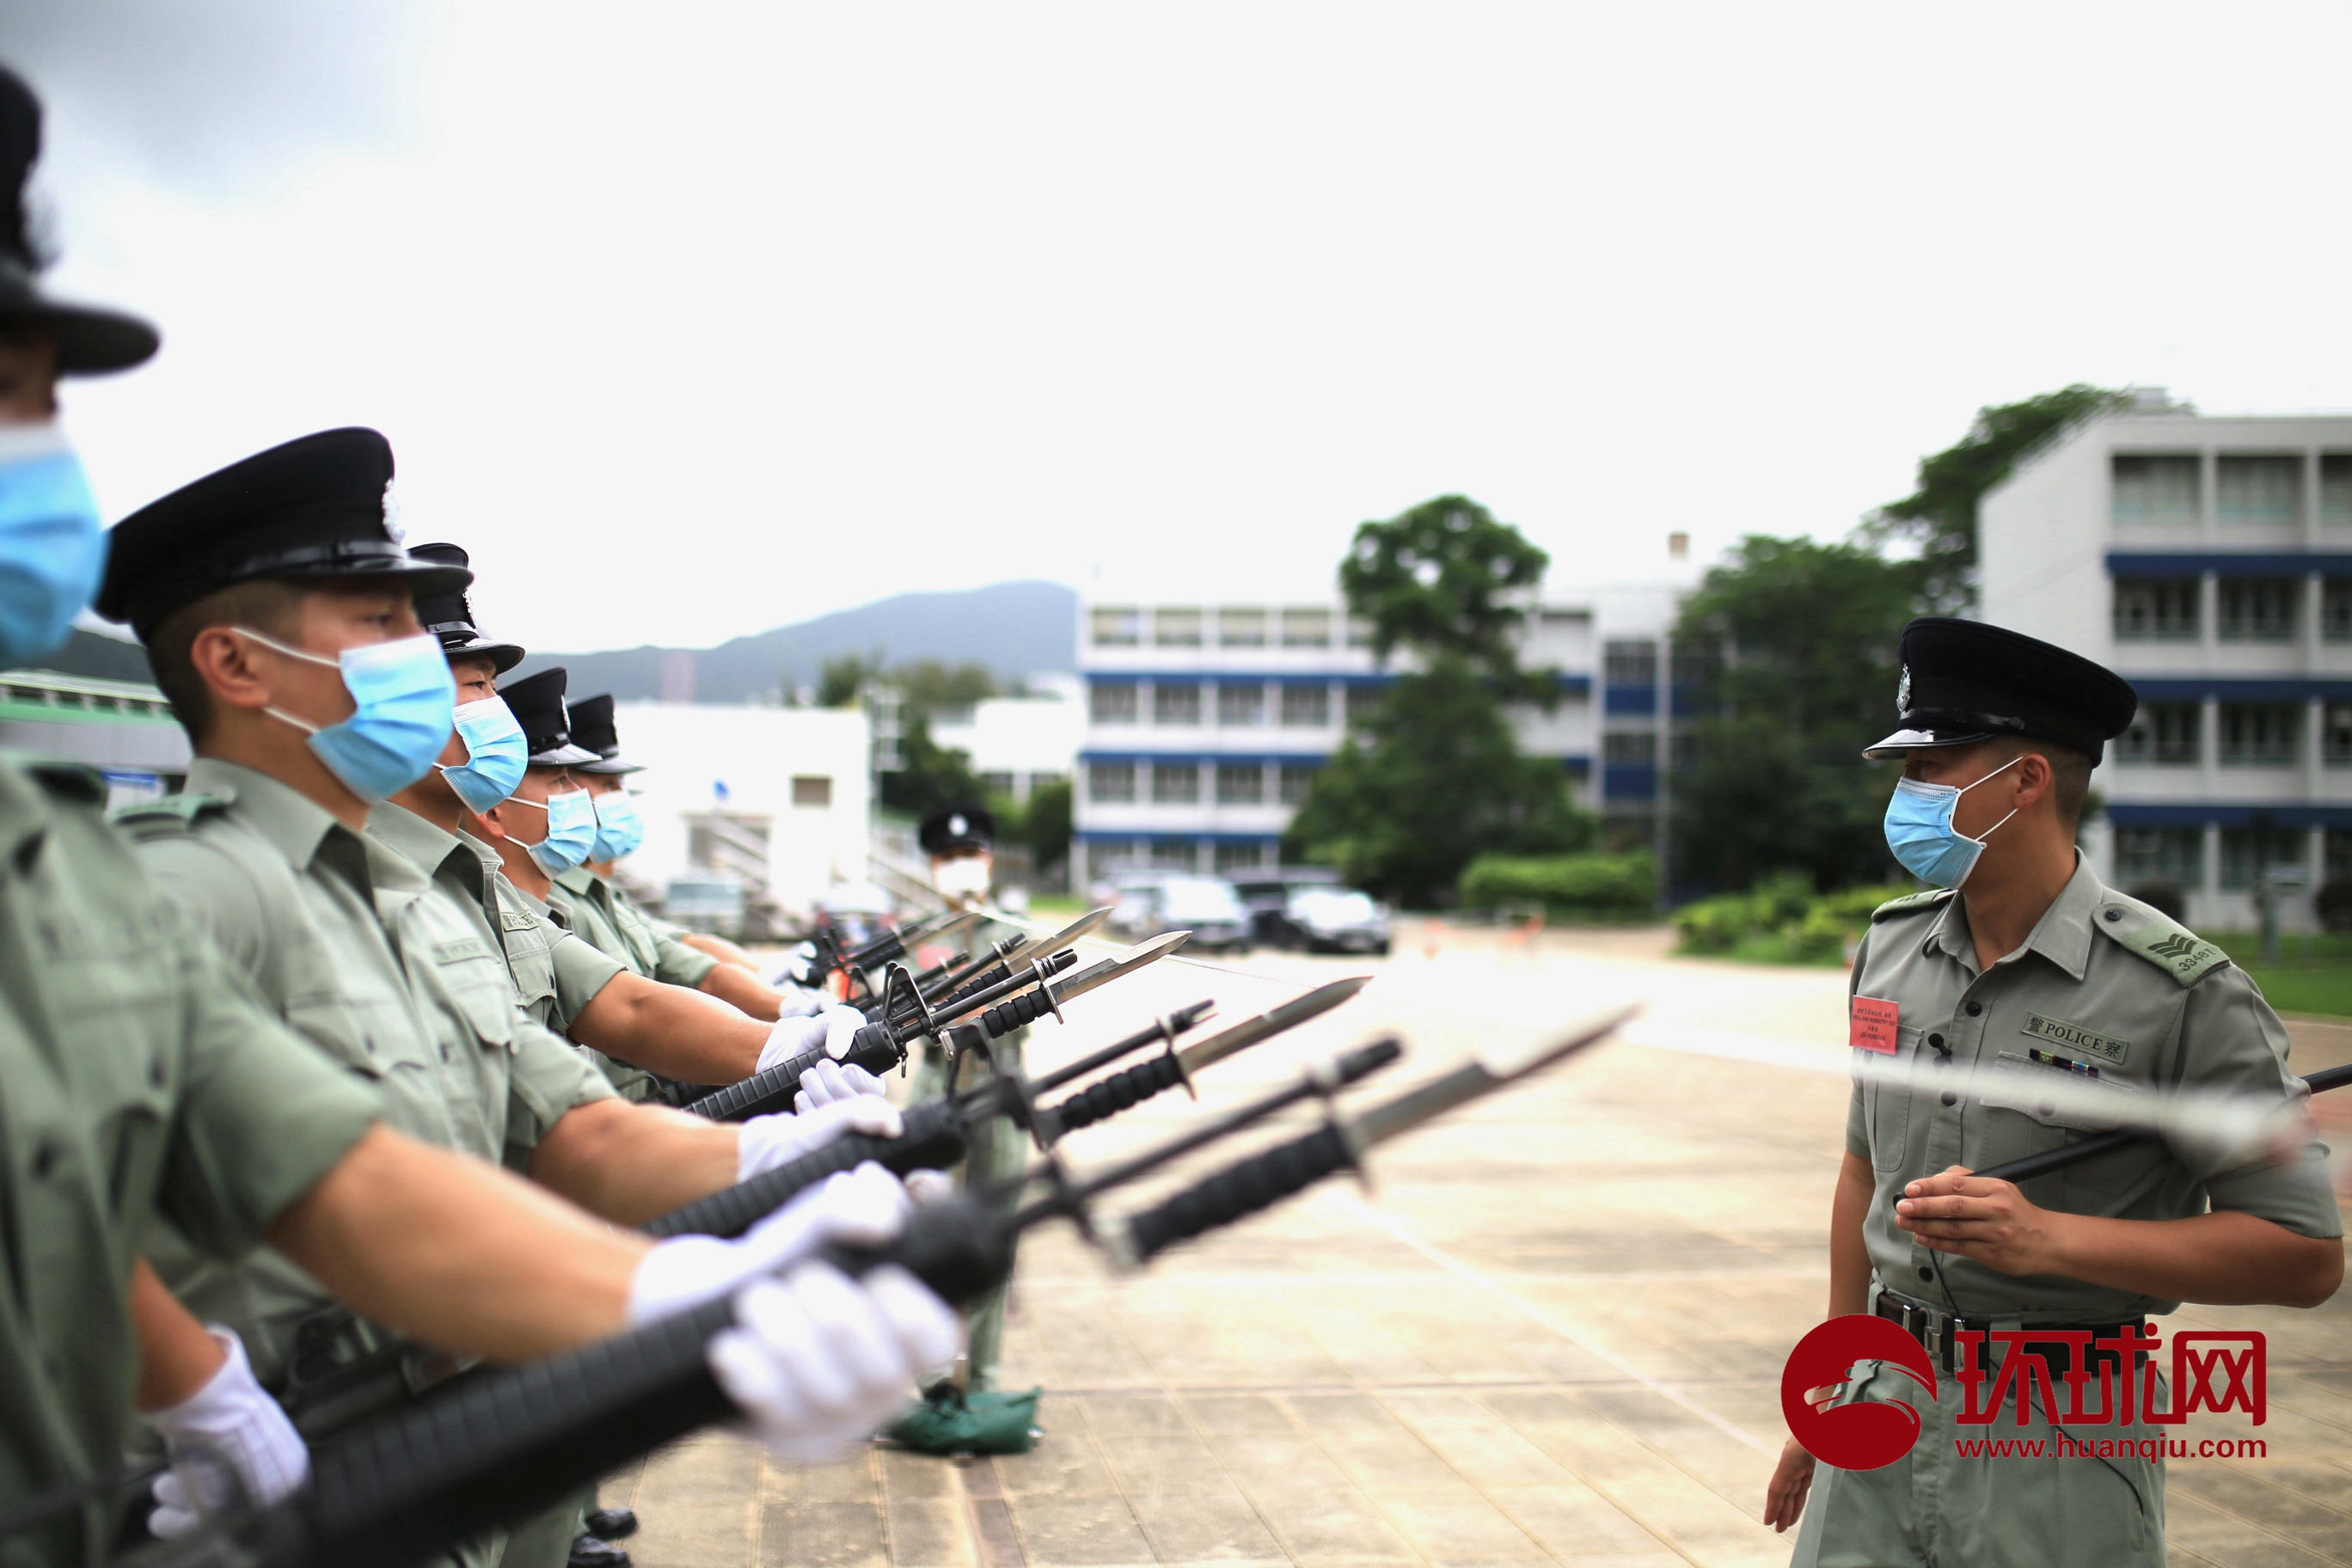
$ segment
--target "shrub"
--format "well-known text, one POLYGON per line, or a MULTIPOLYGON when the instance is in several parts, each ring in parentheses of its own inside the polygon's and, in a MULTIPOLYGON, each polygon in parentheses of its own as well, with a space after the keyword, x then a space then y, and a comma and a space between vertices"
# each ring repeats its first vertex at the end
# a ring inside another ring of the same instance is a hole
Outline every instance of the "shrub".
POLYGON ((1641 916, 1654 909, 1657 890, 1656 863, 1646 851, 1618 855, 1589 854, 1546 857, 1479 856, 1465 870, 1459 882, 1460 900, 1465 908, 1489 908, 1514 902, 1541 903, 1548 910, 1583 915, 1641 916))
POLYGON ((1808 963, 1832 961, 1843 957, 1848 941, 1866 930, 1871 913, 1882 904, 1912 891, 1904 886, 1852 888, 1821 897, 1811 894, 1801 877, 1784 873, 1767 879, 1748 893, 1723 895, 1684 906, 1672 916, 1681 937, 1680 951, 1691 953, 1728 953, 1746 949, 1746 956, 1808 963))
POLYGON ((1680 935, 1682 951, 1696 953, 1719 953, 1731 952, 1750 930, 1750 901, 1746 895, 1723 895, 1686 904, 1674 912, 1673 919, 1680 935))
POLYGON ((2315 909, 2317 918, 2325 928, 2331 931, 2352 931, 2352 879, 2337 879, 2324 883, 2315 894, 2315 909))

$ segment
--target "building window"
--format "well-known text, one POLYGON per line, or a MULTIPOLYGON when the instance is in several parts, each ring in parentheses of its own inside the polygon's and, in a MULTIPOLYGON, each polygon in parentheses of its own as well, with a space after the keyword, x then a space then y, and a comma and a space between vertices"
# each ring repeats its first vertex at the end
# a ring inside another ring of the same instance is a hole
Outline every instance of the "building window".
POLYGON ((2269 829, 2224 829, 2221 835, 2221 886, 2225 889, 2242 889, 2253 888, 2261 879, 2263 869, 2273 867, 2303 867, 2306 849, 2305 835, 2299 831, 2269 829))
POLYGON ((1699 759, 1698 736, 1695 731, 1680 731, 1670 737, 1670 766, 1675 772, 1687 772, 1696 767, 1699 759))
POLYGON ((1137 765, 1132 763, 1112 763, 1096 762, 1088 765, 1088 800, 1095 804, 1121 804, 1136 802, 1137 797, 1137 765))
POLYGON ((1140 644, 1142 617, 1140 610, 1134 608, 1097 607, 1091 611, 1091 632, 1093 644, 1098 647, 1136 646, 1140 644))
POLYGON ((1219 682, 1217 689, 1217 722, 1222 726, 1262 726, 1265 721, 1265 688, 1261 682, 1239 683, 1219 682))
POLYGON ((1032 795, 1050 787, 1062 784, 1067 782, 1066 775, 1058 771, 1035 771, 1028 775, 1029 789, 1032 795))
POLYGON ((1281 766, 1278 776, 1278 798, 1281 805, 1294 805, 1301 804, 1307 799, 1318 770, 1314 765, 1285 763, 1281 766))
POLYGON ((1216 800, 1220 804, 1262 804, 1265 798, 1265 767, 1257 763, 1219 763, 1215 768, 1216 800))
POLYGON ((2223 522, 2292 524, 2298 520, 2303 459, 2295 456, 2221 455, 2217 461, 2217 518, 2223 522))
POLYGON ((1189 873, 1197 870, 1199 862, 1198 843, 1191 838, 1163 837, 1151 842, 1149 853, 1150 866, 1154 868, 1180 871, 1189 873))
POLYGON ((1257 647, 1265 646, 1267 636, 1267 613, 1264 608, 1229 607, 1218 611, 1218 637, 1220 646, 1230 647, 1257 647))
POLYGON ((1095 682, 1090 685, 1089 695, 1090 718, 1093 722, 1103 724, 1135 723, 1139 716, 1139 688, 1136 682, 1095 682))
POLYGON ((1612 731, 1603 735, 1603 761, 1606 765, 1654 767, 1657 756, 1657 738, 1654 731, 1612 731))
POLYGON ((2329 766, 2352 765, 2352 705, 2332 704, 2323 709, 2323 762, 2329 766))
POLYGON ((2218 583, 2219 637, 2231 641, 2289 641, 2294 637, 2296 621, 2295 605, 2303 592, 2302 581, 2291 578, 2231 578, 2218 583))
POLYGON ((2259 765, 2286 765, 2295 761, 2296 739, 2302 710, 2298 706, 2262 704, 2223 704, 2220 710, 2220 757, 2223 763, 2259 765))
POLYGON ((1160 725, 1199 725, 1202 720, 1202 695, 1200 684, 1196 682, 1160 682, 1154 684, 1153 721, 1160 725))
POLYGON ((2115 454, 2112 458, 2112 517, 2116 523, 2194 522, 2200 520, 2201 509, 2200 459, 2192 455, 2115 454))
POLYGON ((2325 834, 2325 877, 2327 881, 2352 880, 2352 829, 2330 828, 2325 834))
POLYGON ((1328 647, 1331 643, 1331 611, 1322 608, 1285 608, 1280 615, 1281 644, 1287 647, 1328 647))
POLYGON ((1384 689, 1377 685, 1352 682, 1344 688, 1344 712, 1346 723, 1352 728, 1367 722, 1379 706, 1384 694, 1384 689))
POLYGON ((2141 704, 2127 731, 2116 741, 2116 757, 2119 763, 2138 763, 2196 764, 2200 759, 2201 705, 2195 703, 2141 704))
POLYGON ((2322 454, 2320 460, 2320 515, 2323 521, 2352 524, 2352 454, 2322 454))
POLYGON ((1145 856, 1145 846, 1135 840, 1095 840, 1088 843, 1087 858, 1090 878, 1100 882, 1113 872, 1142 865, 1145 856))
POLYGON ((1151 799, 1154 804, 1170 805, 1198 804, 1200 797, 1200 766, 1194 763, 1155 762, 1151 767, 1151 799))
POLYGON ((1603 680, 1607 686, 1655 687, 1657 676, 1658 645, 1654 640, 1610 640, 1603 645, 1603 680))
POLYGON ((982 771, 976 775, 984 794, 1009 795, 1013 794, 1015 786, 1015 774, 1009 771, 982 771))
POLYGON ((828 775, 794 775, 791 782, 791 800, 794 806, 825 808, 831 806, 833 779, 828 775))
POLYGON ((1199 647, 1203 642, 1203 612, 1197 608, 1160 608, 1153 611, 1153 640, 1156 647, 1199 647))
POLYGON ((1265 864, 1265 846, 1255 843, 1234 843, 1225 842, 1215 845, 1213 864, 1217 876, 1228 876, 1235 872, 1258 868, 1265 864))
POLYGON ((1715 638, 1706 637, 1672 644, 1670 651, 1671 684, 1676 687, 1697 687, 1710 685, 1720 673, 1722 662, 1720 641, 1715 638))
POLYGON ((2120 640, 2195 640, 2199 636, 2201 582, 2197 578, 2178 579, 2117 579, 2114 584, 2114 636, 2120 640))
POLYGON ((2124 828, 2116 831, 2116 859, 2118 879, 2126 890, 2133 886, 2151 882, 2169 883, 2189 890, 2203 887, 2202 848, 2203 829, 2192 828, 2124 828))
POLYGON ((2352 581, 2333 578, 2323 584, 2321 619, 2321 635, 2326 641, 2352 641, 2352 581))
POLYGON ((1280 723, 1286 727, 1321 727, 1329 724, 1329 687, 1325 683, 1304 684, 1285 683, 1281 689, 1280 723))

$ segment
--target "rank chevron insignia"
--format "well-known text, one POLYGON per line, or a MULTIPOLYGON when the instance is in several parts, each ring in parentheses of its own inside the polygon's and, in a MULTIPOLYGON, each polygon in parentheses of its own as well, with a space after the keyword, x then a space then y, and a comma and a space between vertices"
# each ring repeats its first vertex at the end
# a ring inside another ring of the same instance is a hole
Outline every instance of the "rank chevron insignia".
POLYGON ((2194 953, 2200 944, 2193 938, 2184 933, 2176 933, 2150 944, 2147 950, 2150 954, 2168 961, 2186 958, 2194 953))
POLYGON ((2163 921, 2153 921, 2122 941, 2123 945, 2138 956, 2166 971, 2182 986, 2190 986, 2213 968, 2228 963, 2228 956, 2221 949, 2163 921))

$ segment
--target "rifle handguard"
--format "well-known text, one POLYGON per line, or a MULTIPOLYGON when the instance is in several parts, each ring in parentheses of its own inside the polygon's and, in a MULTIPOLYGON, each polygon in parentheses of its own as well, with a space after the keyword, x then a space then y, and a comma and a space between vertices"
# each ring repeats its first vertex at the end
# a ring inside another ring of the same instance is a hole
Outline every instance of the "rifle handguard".
POLYGON ((1139 1265, 1171 1245, 1259 1212, 1338 1172, 1356 1167, 1357 1155, 1343 1127, 1328 1123, 1316 1131, 1234 1165, 1150 1208, 1129 1217, 1111 1239, 1115 1251, 1128 1266, 1139 1265))
MULTIPOLYGON (((758 1115, 792 1110, 803 1074, 828 1058, 828 1052, 821 1046, 684 1106, 686 1112, 715 1121, 738 1121, 758 1115)), ((879 1075, 898 1065, 906 1054, 887 1025, 869 1024, 857 1030, 841 1060, 879 1075)))
POLYGON ((1048 986, 1041 985, 1034 989, 1022 993, 982 1012, 976 1021, 991 1039, 999 1038, 1024 1026, 1055 1013, 1055 1000, 1048 986))
POLYGON ((1185 1081, 1181 1060, 1171 1051, 1108 1077, 1038 1113, 1035 1128, 1038 1142, 1049 1146, 1067 1132, 1094 1124, 1185 1081))
POLYGON ((944 1169, 964 1157, 966 1147, 962 1115, 953 1101, 939 1100, 908 1109, 902 1136, 893 1139, 850 1133, 750 1180, 677 1208, 643 1226, 646 1233, 661 1239, 682 1235, 739 1237, 810 1186, 870 1160, 902 1177, 918 1169, 944 1169))

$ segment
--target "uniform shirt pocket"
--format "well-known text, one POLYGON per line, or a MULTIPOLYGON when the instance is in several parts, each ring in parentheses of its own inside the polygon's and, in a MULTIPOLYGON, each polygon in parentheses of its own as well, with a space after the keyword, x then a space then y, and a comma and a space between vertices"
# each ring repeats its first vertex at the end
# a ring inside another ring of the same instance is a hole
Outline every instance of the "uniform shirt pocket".
POLYGON ((517 1008, 513 985, 505 965, 480 937, 469 936, 436 942, 432 949, 433 968, 440 987, 483 1046, 510 1052, 515 1045, 517 1008))
POLYGON ((1891 1058, 1856 1053, 1866 1064, 1863 1092, 1869 1129, 1874 1170, 1886 1173, 1903 1169, 1907 1152, 1907 1129, 1912 1098, 1901 1078, 1916 1065, 1923 1031, 1916 1026, 1897 1025, 1895 1053, 1891 1058))

